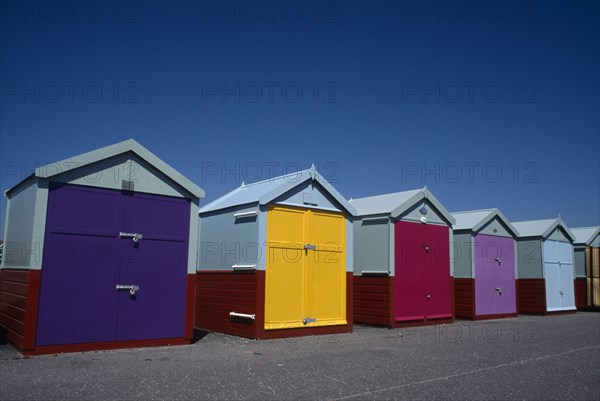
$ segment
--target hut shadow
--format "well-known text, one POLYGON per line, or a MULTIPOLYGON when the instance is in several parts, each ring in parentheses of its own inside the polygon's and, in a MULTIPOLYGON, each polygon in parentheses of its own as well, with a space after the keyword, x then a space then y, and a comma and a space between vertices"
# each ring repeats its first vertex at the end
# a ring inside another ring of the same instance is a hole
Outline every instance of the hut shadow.
POLYGON ((210 332, 207 331, 194 328, 194 331, 193 336, 191 342, 191 344, 195 344, 197 342, 201 340, 209 334, 210 332))

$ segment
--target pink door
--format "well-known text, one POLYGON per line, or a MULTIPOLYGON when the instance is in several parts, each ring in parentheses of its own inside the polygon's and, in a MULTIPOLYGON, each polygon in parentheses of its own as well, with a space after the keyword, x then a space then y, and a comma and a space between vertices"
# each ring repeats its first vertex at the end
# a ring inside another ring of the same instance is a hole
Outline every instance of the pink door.
POLYGON ((425 274, 425 270, 422 262, 421 223, 414 223, 398 221, 394 225, 395 242, 394 247, 395 251, 394 308, 396 321, 422 320, 425 316, 425 296, 424 292, 425 274))
POLYGON ((449 247, 449 234, 448 227, 435 225, 423 225, 421 239, 423 244, 421 248, 423 265, 426 272, 425 279, 426 304, 425 315, 427 319, 436 319, 452 317, 451 281, 450 270, 449 247))

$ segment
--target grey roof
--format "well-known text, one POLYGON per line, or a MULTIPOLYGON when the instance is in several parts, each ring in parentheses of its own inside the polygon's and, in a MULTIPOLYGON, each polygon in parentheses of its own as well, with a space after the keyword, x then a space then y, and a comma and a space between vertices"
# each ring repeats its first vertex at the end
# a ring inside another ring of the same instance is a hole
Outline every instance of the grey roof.
POLYGON ((396 218, 418 202, 427 198, 449 223, 454 224, 455 220, 445 207, 440 203, 426 187, 419 189, 374 196, 354 199, 349 201, 357 210, 357 216, 364 216, 382 214, 390 214, 390 217, 396 218))
POLYGON ((575 237, 574 244, 582 244, 589 245, 593 240, 596 236, 600 234, 600 226, 594 226, 590 227, 582 227, 572 228, 571 230, 575 237))
POLYGON ((201 214, 244 204, 257 203, 261 205, 267 204, 292 189, 309 180, 313 180, 319 184, 347 211, 353 216, 356 214, 355 208, 323 177, 319 174, 313 164, 309 169, 281 176, 250 184, 244 184, 203 207, 199 210, 201 214))
POLYGON ((553 219, 536 220, 516 222, 513 222, 513 226, 518 230, 519 237, 540 237, 545 238, 549 236, 555 228, 559 226, 563 228, 572 241, 574 242, 575 236, 562 220, 560 216, 553 219))
POLYGON ((156 168, 172 180, 196 197, 203 198, 205 193, 202 189, 181 174, 133 139, 129 139, 118 143, 104 147, 70 158, 49 165, 38 167, 33 174, 10 189, 6 191, 7 196, 14 189, 33 177, 48 178, 73 169, 77 169, 117 155, 129 152, 133 152, 156 168), (58 164, 65 167, 61 169, 50 168, 58 164))
POLYGON ((454 230, 470 230, 476 232, 480 230, 489 222, 496 217, 509 228, 513 235, 518 236, 518 231, 503 214, 498 208, 493 208, 487 209, 469 211, 453 212, 452 215, 455 219, 456 223, 453 227, 454 230))

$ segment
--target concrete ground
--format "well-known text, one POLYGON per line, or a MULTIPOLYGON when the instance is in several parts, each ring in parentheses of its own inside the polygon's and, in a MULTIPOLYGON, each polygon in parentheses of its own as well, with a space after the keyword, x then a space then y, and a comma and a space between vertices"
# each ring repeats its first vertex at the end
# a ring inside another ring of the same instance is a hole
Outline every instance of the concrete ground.
POLYGON ((265 341, 255 341, 213 333, 208 334, 193 345, 185 346, 67 354, 22 358, 6 345, 0 346, 0 400, 70 400, 237 399, 260 400, 301 399, 357 400, 361 399, 522 400, 600 400, 600 314, 580 312, 575 315, 542 317, 524 316, 512 319, 477 322, 460 321, 450 325, 391 330, 382 328, 355 326, 355 333, 265 341))

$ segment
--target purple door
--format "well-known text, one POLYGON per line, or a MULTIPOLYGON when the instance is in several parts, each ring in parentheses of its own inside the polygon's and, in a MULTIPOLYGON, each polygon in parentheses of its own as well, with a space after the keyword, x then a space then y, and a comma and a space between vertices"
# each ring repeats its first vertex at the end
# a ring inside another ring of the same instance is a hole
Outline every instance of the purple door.
POLYGON ((189 200, 142 194, 125 195, 119 191, 74 185, 52 184, 49 193, 36 342, 37 346, 99 342, 132 339, 183 337, 186 289, 179 283, 185 280, 187 269, 187 234, 189 226, 189 200), (134 284, 140 287, 135 297, 127 291, 116 291, 117 284, 134 284), (142 233, 143 238, 136 243, 129 237, 119 233, 142 233))
POLYGON ((128 290, 119 291, 117 336, 117 340, 131 340, 161 338, 179 338, 184 336, 184 331, 187 267, 187 241, 189 229, 190 203, 185 199, 135 193, 126 197, 123 232, 134 234, 141 234, 142 238, 135 243, 131 237, 124 236, 121 240, 121 257, 119 281, 117 284, 138 286, 139 290, 133 297, 128 290))
POLYGON ((515 270, 514 247, 514 240, 510 238, 482 235, 476 235, 474 239, 475 271, 475 305, 476 315, 482 315, 512 313, 516 313, 515 270))

